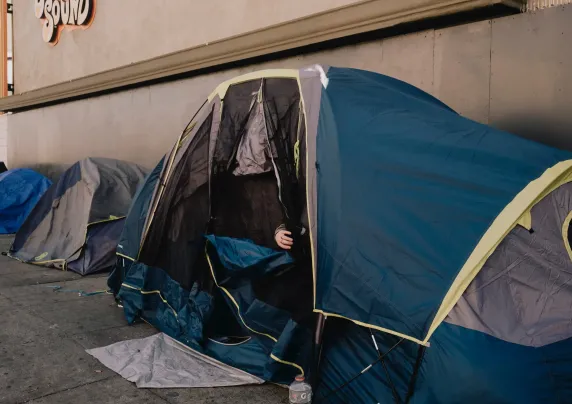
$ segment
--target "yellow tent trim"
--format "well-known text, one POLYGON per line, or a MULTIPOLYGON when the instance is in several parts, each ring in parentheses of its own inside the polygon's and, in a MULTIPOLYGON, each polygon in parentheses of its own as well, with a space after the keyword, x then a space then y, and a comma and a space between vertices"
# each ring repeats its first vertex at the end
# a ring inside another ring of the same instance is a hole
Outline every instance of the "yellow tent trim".
MULTIPOLYGON (((214 272, 213 266, 207 251, 205 250, 206 256, 213 279, 217 287, 223 291, 226 294, 236 307, 238 316, 245 327, 251 331, 257 334, 262 335, 270 339, 277 344, 278 340, 276 338, 270 335, 256 330, 247 325, 245 321, 241 314, 241 310, 239 305, 230 292, 225 288, 219 285, 214 272)), ((274 360, 281 363, 292 366, 296 368, 301 371, 301 374, 305 374, 303 368, 299 365, 295 363, 289 362, 279 358, 273 354, 269 356, 274 360)))
POLYGON ((404 334, 385 328, 371 324, 366 323, 356 320, 334 313, 326 312, 319 309, 314 309, 313 311, 324 315, 328 317, 334 317, 339 318, 350 321, 360 326, 377 330, 386 333, 394 335, 411 341, 421 345, 429 346, 429 342, 424 342, 414 337, 404 334))
POLYGON ((196 125, 198 123, 195 121, 191 121, 186 128, 183 133, 183 135, 179 143, 181 144, 185 142, 185 141, 188 137, 196 125))
POLYGON ((249 73, 230 79, 218 85, 214 91, 209 96, 207 101, 211 102, 217 94, 222 101, 229 87, 233 85, 253 80, 265 78, 292 78, 299 79, 299 71, 296 69, 269 69, 267 70, 262 70, 249 73))
POLYGON ((295 363, 289 362, 279 358, 273 354, 271 354, 270 357, 274 360, 280 363, 292 366, 298 369, 301 373, 301 375, 304 375, 305 373, 302 367, 295 363))
POLYGON ((65 270, 66 263, 66 259, 57 259, 41 261, 26 261, 19 258, 7 252, 7 256, 20 262, 33 265, 42 265, 59 262, 62 262, 64 265, 62 269, 65 270))
POLYGON ((224 343, 211 338, 208 338, 208 340, 212 342, 220 345, 229 346, 238 346, 244 344, 248 342, 253 338, 249 336, 245 340, 235 343, 224 343))
POLYGON ((35 257, 34 258, 34 262, 36 262, 40 261, 44 258, 48 256, 50 254, 47 252, 43 252, 43 253, 35 257))
POLYGON ((240 307, 238 303, 230 293, 227 289, 224 288, 219 286, 220 289, 226 294, 236 307, 237 311, 237 313, 241 321, 244 325, 247 328, 251 331, 257 334, 262 335, 270 339, 274 342, 276 343, 277 339, 274 337, 268 334, 261 332, 258 331, 252 328, 247 324, 242 316, 240 307))
POLYGON ((565 160, 548 169, 537 179, 531 182, 509 203, 497 217, 479 242, 463 266, 446 295, 435 317, 423 342, 427 343, 437 328, 444 320, 463 294, 466 289, 479 272, 487 260, 506 236, 520 221, 523 216, 535 205, 555 189, 568 182, 572 181, 572 160, 565 160))
POLYGON ((570 223, 572 220, 572 210, 567 216, 562 226, 562 235, 564 244, 570 258, 572 261, 572 249, 569 242, 568 233, 570 223))
POLYGON ((92 225, 104 223, 113 221, 125 218, 127 216, 116 216, 110 215, 110 217, 109 218, 97 221, 91 222, 88 223, 87 226, 92 226, 92 225))
POLYGON ((116 252, 116 255, 129 260, 133 262, 137 261, 133 258, 126 255, 122 254, 118 252, 116 252))
POLYGON ((262 335, 267 337, 276 343, 277 339, 270 335, 253 329, 247 324, 242 316, 240 307, 238 303, 227 289, 219 285, 215 275, 211 260, 207 252, 205 251, 206 256, 213 279, 217 287, 223 291, 226 294, 236 307, 238 316, 243 324, 247 328, 251 331, 257 334, 262 335))
POLYGON ((52 259, 54 260, 36 261, 20 261, 22 262, 34 265, 43 265, 47 264, 60 262, 64 263, 64 268, 61 268, 65 270, 65 266, 66 260, 64 259, 52 259))
MULTIPOLYGON (((122 283, 122 286, 139 292, 144 295, 149 294, 158 294, 161 300, 168 306, 175 316, 178 318, 178 314, 163 296, 159 290, 146 291, 128 284, 126 283, 122 283)), ((232 297, 227 290, 221 287, 217 285, 217 286, 227 293, 231 299, 237 307, 239 316, 242 321, 247 328, 256 333, 267 336, 275 342, 278 342, 275 338, 267 334, 261 333, 248 327, 240 314, 240 309, 236 301, 232 297)), ((286 361, 278 357, 271 353, 270 357, 277 362, 292 366, 296 368, 304 375, 304 371, 302 367, 295 363, 286 361)), ((252 338, 251 337, 247 338, 249 339, 238 344, 223 344, 224 345, 240 345, 245 342, 246 342, 252 338)), ((221 344, 221 343, 217 341, 211 340, 212 341, 221 344)), ((209 266, 210 264, 210 258, 209 260, 209 266)), ((208 254, 207 257, 208 260, 208 254)), ((212 272, 212 266, 211 269, 212 272)))
POLYGON ((175 316, 176 317, 178 318, 178 314, 163 296, 159 290, 155 290, 147 291, 143 290, 140 288, 135 287, 126 283, 122 283, 122 287, 125 287, 134 290, 138 291, 142 294, 144 295, 153 294, 158 294, 161 300, 168 306, 175 316))
POLYGON ((517 224, 530 231, 532 227, 532 219, 531 212, 530 210, 526 212, 525 212, 518 221, 517 224))

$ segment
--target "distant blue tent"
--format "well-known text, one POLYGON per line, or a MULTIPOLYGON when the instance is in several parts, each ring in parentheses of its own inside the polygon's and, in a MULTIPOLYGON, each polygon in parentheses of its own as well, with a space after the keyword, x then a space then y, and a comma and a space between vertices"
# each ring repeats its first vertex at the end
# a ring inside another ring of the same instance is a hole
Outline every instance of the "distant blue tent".
POLYGON ((51 181, 42 175, 30 169, 13 169, 0 174, 0 234, 11 234, 16 233, 28 215, 42 196, 51 185, 51 181))
POLYGON ((384 75, 352 69, 314 66, 298 70, 266 70, 234 78, 218 86, 134 199, 117 250, 117 264, 108 284, 122 303, 129 322, 140 317, 193 349, 271 382, 287 384, 300 372, 316 379, 315 403, 413 403, 417 404, 498 403, 572 403, 572 153, 542 145, 466 119, 423 91, 384 75), (285 224, 296 238, 295 246, 309 245, 308 251, 281 252, 272 240, 277 224, 285 224))

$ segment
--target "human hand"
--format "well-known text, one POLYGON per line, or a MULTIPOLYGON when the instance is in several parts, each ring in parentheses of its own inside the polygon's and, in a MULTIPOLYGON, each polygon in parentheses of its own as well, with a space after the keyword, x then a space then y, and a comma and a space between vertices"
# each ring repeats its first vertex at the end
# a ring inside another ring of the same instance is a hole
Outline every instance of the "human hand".
POLYGON ((279 230, 275 235, 275 240, 278 246, 283 249, 286 250, 290 250, 292 247, 293 243, 293 239, 291 236, 291 232, 290 232, 286 230, 279 230))

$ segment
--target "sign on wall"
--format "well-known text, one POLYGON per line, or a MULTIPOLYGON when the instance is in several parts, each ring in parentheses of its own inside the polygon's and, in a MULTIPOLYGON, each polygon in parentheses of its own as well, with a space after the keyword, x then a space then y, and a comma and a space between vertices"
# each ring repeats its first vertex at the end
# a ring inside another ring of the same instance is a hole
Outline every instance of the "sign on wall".
POLYGON ((54 45, 58 43, 61 33, 64 28, 71 30, 80 28, 85 29, 89 27, 94 19, 96 0, 35 0, 35 16, 42 21, 42 34, 44 42, 54 45))

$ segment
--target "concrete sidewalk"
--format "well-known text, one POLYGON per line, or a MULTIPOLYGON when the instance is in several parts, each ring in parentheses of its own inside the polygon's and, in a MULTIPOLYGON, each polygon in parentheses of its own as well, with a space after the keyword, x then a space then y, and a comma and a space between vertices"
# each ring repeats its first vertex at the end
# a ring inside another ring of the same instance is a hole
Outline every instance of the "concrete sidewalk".
MULTIPOLYGON (((51 286, 61 286, 67 290, 80 290, 89 292, 106 289, 106 275, 82 278, 74 273, 27 265, 0 255, 0 404, 29 403, 33 404, 58 403, 161 403, 181 404, 216 403, 287 403, 287 390, 273 385, 209 389, 138 389, 132 384, 106 368, 86 353, 85 349, 108 345, 119 341, 153 335, 157 331, 144 323, 128 326, 123 316, 122 310, 117 307, 112 296, 106 294, 82 297, 77 293, 55 291, 51 286)), ((0 236, 0 251, 7 251, 11 242, 11 237, 0 236)))

